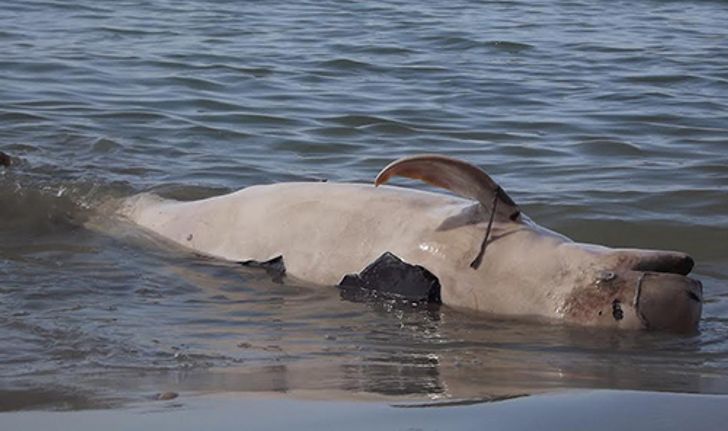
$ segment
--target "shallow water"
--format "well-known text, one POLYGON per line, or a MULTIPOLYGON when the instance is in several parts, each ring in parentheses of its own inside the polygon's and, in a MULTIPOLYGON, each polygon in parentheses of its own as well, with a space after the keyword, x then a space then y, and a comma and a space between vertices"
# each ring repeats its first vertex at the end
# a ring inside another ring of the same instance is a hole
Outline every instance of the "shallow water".
POLYGON ((0 150, 12 155, 12 166, 0 170, 0 410, 40 407, 75 408, 114 405, 166 390, 199 392, 316 390, 321 393, 371 394, 419 399, 477 398, 573 388, 607 388, 727 394, 728 390, 728 34, 728 5, 720 2, 467 2, 428 4, 395 1, 258 3, 192 0, 188 2, 83 2, 35 1, 2 3, 0 22, 0 150), (344 301, 336 289, 273 283, 263 272, 190 256, 126 228, 88 228, 99 204, 148 189, 184 200, 208 196, 259 183, 296 180, 369 181, 392 158, 421 152, 438 152, 462 157, 487 169, 534 220, 583 242, 687 251, 698 261, 693 274, 704 282, 705 304, 700 334, 689 337, 650 333, 619 333, 505 320, 448 309, 420 310, 344 301))

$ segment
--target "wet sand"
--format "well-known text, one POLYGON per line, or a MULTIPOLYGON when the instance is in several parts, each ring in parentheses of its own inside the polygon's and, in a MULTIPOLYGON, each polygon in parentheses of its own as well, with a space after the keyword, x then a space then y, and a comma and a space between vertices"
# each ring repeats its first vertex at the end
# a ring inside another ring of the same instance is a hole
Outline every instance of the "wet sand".
POLYGON ((194 430, 229 430, 233 429, 266 430, 438 430, 448 429, 467 430, 602 430, 609 431, 638 429, 643 431, 656 430, 724 430, 728 419, 728 396, 723 396, 624 391, 570 391, 502 400, 458 401, 423 403, 412 402, 398 403, 375 401, 328 401, 261 395, 249 396, 234 394, 194 395, 183 394, 172 400, 141 403, 121 409, 72 411, 30 411, 0 414, 2 430, 152 430, 173 429, 177 431, 194 430))

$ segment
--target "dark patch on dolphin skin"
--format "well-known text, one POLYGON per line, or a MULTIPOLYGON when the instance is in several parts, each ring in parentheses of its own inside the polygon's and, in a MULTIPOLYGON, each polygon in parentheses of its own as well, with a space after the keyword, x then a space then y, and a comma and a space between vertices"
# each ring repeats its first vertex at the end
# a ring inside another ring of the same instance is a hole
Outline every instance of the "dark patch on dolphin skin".
POLYGON ((8 167, 11 165, 12 161, 9 155, 1 151, 0 152, 0 165, 3 166, 8 167))
POLYGON ((409 264, 405 262, 390 252, 386 252, 358 274, 346 274, 339 284, 343 298, 356 301, 364 298, 379 297, 387 299, 405 300, 409 302, 432 304, 441 304, 441 286, 436 276, 422 266, 409 264))
POLYGON ((243 266, 254 268, 263 268, 269 276, 271 276, 273 281, 281 284, 286 271, 284 261, 282 256, 278 256, 267 261, 262 262, 254 260, 250 260, 237 262, 243 266))
POLYGON ((623 311, 621 307, 621 303, 619 300, 615 299, 612 303, 612 314, 615 320, 618 321, 623 319, 624 315, 623 311))
POLYGON ((688 291, 686 292, 689 298, 697 302, 702 302, 701 298, 695 293, 691 291, 688 291))

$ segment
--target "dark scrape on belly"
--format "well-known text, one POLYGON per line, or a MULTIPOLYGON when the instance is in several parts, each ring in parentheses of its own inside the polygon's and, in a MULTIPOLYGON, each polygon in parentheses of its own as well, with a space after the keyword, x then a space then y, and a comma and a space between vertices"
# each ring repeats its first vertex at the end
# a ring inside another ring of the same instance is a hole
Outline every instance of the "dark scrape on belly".
POLYGON ((390 252, 386 252, 358 274, 347 274, 339 284, 343 298, 356 301, 368 298, 380 298, 402 300, 413 303, 434 304, 441 304, 440 283, 436 276, 422 266, 410 264, 402 260, 390 252))
POLYGON ((238 262, 240 265, 253 268, 263 268, 269 276, 271 276, 272 280, 277 283, 282 283, 286 272, 285 264, 282 256, 278 256, 267 261, 263 261, 249 260, 238 262))

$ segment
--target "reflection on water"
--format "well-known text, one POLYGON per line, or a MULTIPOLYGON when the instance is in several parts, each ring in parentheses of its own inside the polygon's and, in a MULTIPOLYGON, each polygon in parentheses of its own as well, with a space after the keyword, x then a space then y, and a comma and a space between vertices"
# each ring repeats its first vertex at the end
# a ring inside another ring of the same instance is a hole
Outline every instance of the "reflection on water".
POLYGON ((574 387, 728 393, 728 199, 726 32, 726 5, 718 2, 611 4, 596 2, 450 2, 442 5, 387 1, 277 4, 195 0, 181 4, 118 2, 103 4, 82 0, 73 3, 50 1, 3 5, 0 25, 0 150, 12 156, 11 166, 0 168, 0 410, 47 406, 79 408, 145 398, 162 390, 316 392, 338 397, 369 395, 426 399, 484 399, 574 387), (420 152, 440 152, 461 157, 486 168, 534 220, 586 243, 684 250, 696 258, 695 276, 704 282, 705 302, 701 333, 691 337, 649 333, 615 333, 471 314, 448 308, 425 309, 343 300, 336 288, 274 283, 264 272, 192 256, 104 216, 113 199, 146 190, 185 200, 227 192, 250 184, 297 180, 368 181, 393 158, 420 152))

